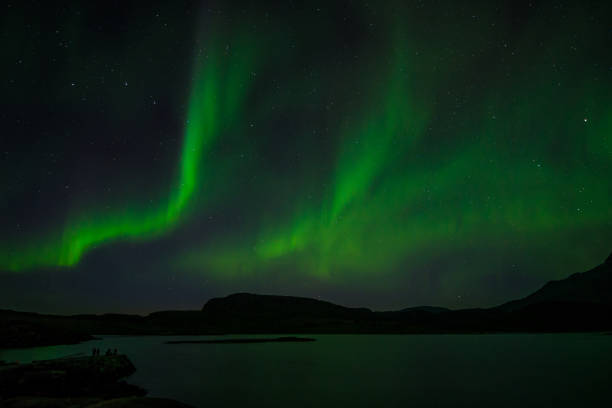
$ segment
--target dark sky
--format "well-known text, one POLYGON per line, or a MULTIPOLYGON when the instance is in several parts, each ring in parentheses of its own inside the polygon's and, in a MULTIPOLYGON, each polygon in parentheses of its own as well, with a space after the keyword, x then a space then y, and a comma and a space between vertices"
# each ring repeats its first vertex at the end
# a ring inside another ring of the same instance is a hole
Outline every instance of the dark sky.
POLYGON ((345 305, 387 309, 426 304, 456 308, 490 306, 527 294, 548 280, 563 278, 601 263, 612 249, 612 69, 611 2, 565 1, 237 2, 19 2, 2 6, 0 135, 0 308, 61 313, 102 312, 143 312, 200 307, 208 298, 240 291, 318 297, 345 305))

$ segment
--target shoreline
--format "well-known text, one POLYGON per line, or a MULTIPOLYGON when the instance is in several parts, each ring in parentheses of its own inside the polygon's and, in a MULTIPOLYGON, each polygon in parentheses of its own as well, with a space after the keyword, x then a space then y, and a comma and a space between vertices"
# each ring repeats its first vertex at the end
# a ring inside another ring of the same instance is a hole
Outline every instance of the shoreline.
POLYGON ((67 357, 48 360, 39 360, 24 364, 10 363, 0 365, 0 406, 8 408, 27 407, 68 408, 81 407, 128 407, 192 408, 188 405, 168 399, 146 397, 148 391, 138 386, 127 383, 126 379, 135 372, 136 368, 125 354, 115 355, 67 357))

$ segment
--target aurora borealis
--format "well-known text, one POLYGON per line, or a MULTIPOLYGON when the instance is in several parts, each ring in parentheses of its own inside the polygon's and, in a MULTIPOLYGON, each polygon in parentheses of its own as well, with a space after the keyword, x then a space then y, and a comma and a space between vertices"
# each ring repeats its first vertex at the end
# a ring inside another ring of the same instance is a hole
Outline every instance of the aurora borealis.
POLYGON ((612 123, 610 31, 605 18, 612 10, 603 2, 387 2, 383 5, 349 1, 317 4, 220 2, 107 6, 75 3, 34 12, 28 3, 10 6, 2 18, 4 51, 1 171, 2 206, 0 248, 1 308, 59 311, 148 311, 164 308, 197 308, 206 298, 241 291, 321 297, 338 303, 384 309, 426 304, 454 307, 488 306, 524 295, 551 279, 559 279, 599 264, 612 250, 612 123))
POLYGON ((235 119, 227 114, 232 114, 240 103, 240 97, 232 85, 242 80, 246 73, 220 65, 219 58, 212 50, 205 62, 200 58, 195 58, 194 77, 189 99, 177 179, 170 190, 169 197, 161 200, 161 205, 150 206, 146 208, 130 202, 119 204, 118 210, 107 212, 89 208, 83 216, 68 220, 56 235, 43 236, 40 242, 35 241, 8 248, 3 255, 3 268, 15 272, 39 266, 53 266, 68 267, 76 265, 84 253, 97 244, 128 237, 140 238, 158 234, 168 230, 179 221, 189 202, 198 189, 204 185, 205 169, 202 163, 205 159, 207 148, 217 135, 221 123, 235 119))

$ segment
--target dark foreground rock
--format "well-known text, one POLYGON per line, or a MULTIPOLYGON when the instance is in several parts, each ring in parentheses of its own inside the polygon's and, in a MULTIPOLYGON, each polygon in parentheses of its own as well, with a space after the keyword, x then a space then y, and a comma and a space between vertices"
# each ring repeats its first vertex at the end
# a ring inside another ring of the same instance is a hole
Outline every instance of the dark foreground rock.
POLYGON ((157 398, 133 397, 104 400, 93 398, 57 398, 35 397, 17 397, 1 402, 3 408, 100 408, 193 408, 190 406, 173 400, 157 398))
POLYGON ((122 380, 137 370, 126 355, 110 355, 108 356, 94 356, 38 361, 27 364, 5 364, 0 366, 0 408, 79 408, 83 407, 128 408, 132 407, 189 408, 189 406, 172 400, 156 398, 143 398, 147 391, 122 380))
POLYGON ((0 402, 0 406, 3 408, 69 408, 86 407, 91 406, 103 401, 99 398, 53 398, 51 397, 27 396, 25 397, 16 397, 1 401, 0 402))
POLYGON ((120 380, 135 372, 135 367, 125 355, 114 355, 110 356, 104 356, 72 358, 38 361, 27 364, 9 364, 0 366, 0 396, 6 399, 11 397, 22 396, 70 397, 96 397, 105 398, 146 395, 146 391, 138 387, 128 384, 120 380))

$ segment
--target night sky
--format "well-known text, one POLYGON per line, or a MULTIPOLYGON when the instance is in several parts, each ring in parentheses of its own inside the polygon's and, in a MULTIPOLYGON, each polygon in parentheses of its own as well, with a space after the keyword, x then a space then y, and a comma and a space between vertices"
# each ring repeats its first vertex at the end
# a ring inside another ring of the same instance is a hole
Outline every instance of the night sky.
POLYGON ((424 304, 455 308, 492 306, 529 293, 551 279, 559 279, 602 263, 612 249, 612 2, 602 1, 452 1, 190 2, 18 2, 2 5, 0 145, 0 308, 57 313, 106 312, 148 312, 164 309, 199 309, 208 298, 242 291, 315 297, 346 305, 384 310, 424 304))

